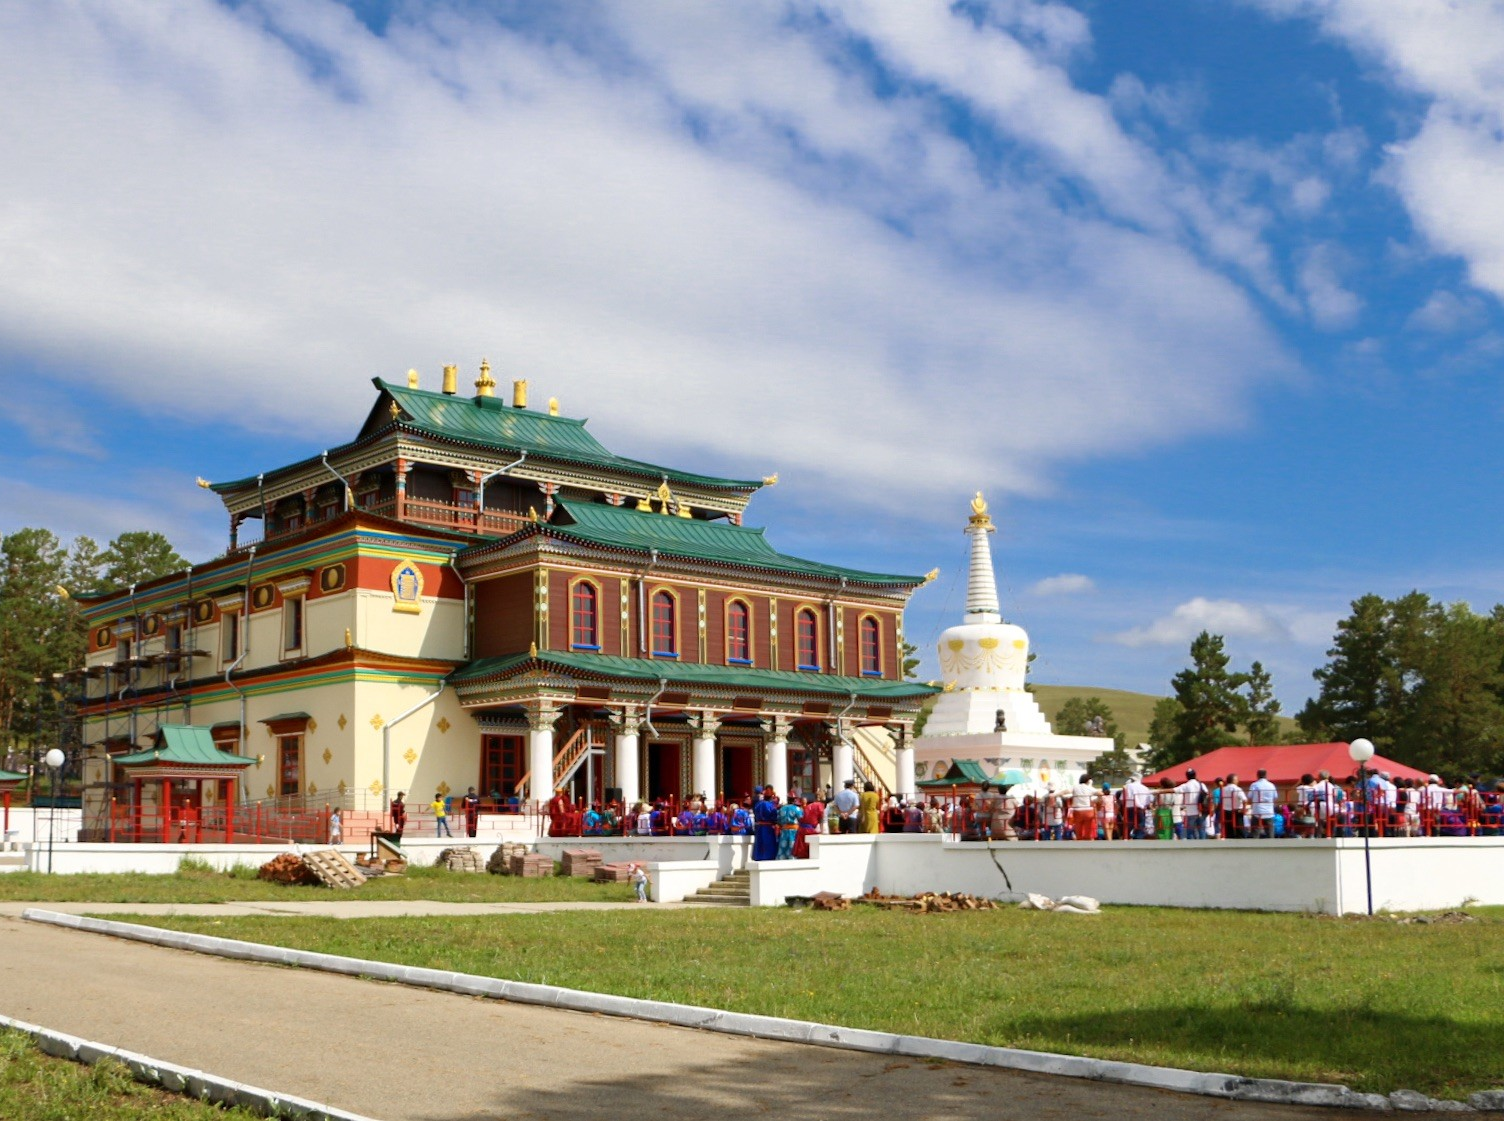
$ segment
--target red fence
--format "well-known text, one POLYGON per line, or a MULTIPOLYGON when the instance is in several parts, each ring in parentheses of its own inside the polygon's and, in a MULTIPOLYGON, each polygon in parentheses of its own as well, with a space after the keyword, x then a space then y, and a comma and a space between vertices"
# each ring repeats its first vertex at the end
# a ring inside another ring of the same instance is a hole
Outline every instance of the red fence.
POLYGON ((259 803, 198 808, 190 806, 172 807, 164 814, 156 808, 117 803, 112 800, 109 816, 108 841, 115 842, 204 844, 231 843, 242 844, 288 842, 323 844, 330 840, 330 812, 328 808, 298 812, 265 808, 259 803))

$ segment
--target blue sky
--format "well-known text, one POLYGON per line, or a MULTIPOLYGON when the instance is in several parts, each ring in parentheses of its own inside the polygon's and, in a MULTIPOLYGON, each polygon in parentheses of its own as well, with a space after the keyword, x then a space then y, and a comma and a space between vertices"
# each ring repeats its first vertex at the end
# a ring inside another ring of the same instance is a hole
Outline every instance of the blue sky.
POLYGON ((994 546, 1007 614, 1032 632, 1038 680, 1163 692, 1200 628, 1224 633, 1238 662, 1263 659, 1288 710, 1298 708, 1350 599, 1418 588, 1485 609, 1503 598, 1498 499, 1504 224, 1491 202, 1504 186, 1504 5, 1346 0, 1081 0, 1077 3, 436 4, 38 2, 0 7, 0 363, 11 435, 0 448, 0 533, 41 523, 65 536, 157 527, 198 560, 224 548, 224 515, 192 479, 240 477, 349 439, 371 402, 369 378, 490 360, 500 380, 524 376, 621 453, 737 476, 781 473, 751 513, 784 550, 886 570, 943 571, 913 602, 908 629, 926 648, 960 610, 967 498, 984 489, 1000 523, 994 546))

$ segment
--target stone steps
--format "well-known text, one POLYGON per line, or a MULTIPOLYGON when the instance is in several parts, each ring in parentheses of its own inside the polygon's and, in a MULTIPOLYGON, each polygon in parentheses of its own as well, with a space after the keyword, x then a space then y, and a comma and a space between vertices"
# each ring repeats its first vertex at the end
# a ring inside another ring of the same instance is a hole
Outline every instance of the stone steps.
POLYGON ((750 907, 750 873, 744 869, 731 874, 686 897, 683 901, 690 904, 716 906, 750 907))

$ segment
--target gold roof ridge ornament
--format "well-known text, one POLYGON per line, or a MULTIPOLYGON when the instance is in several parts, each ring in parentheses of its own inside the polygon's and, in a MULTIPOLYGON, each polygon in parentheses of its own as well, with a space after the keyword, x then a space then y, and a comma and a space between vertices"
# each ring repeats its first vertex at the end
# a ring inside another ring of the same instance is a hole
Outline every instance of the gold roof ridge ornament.
POLYGON ((924 581, 924 586, 934 582, 940 576, 940 569, 937 567, 930 570, 925 576, 924 581))
POLYGON ((779 481, 779 476, 777 472, 763 477, 762 482, 764 486, 776 486, 779 481))
POLYGON ((968 521, 969 526, 975 526, 990 532, 994 531, 995 527, 989 515, 988 505, 980 489, 971 502, 972 513, 968 521))
POLYGON ((673 500, 673 496, 666 477, 660 484, 655 493, 656 498, 661 503, 660 513, 666 515, 671 512, 670 507, 673 500))
POLYGON ((527 408, 527 402, 528 381, 524 379, 518 379, 513 381, 513 401, 512 403, 514 408, 527 408))
POLYGON ((443 395, 453 396, 457 395, 457 365, 443 365, 442 390, 443 395))
POLYGON ((420 388, 420 379, 418 371, 414 368, 410 368, 407 373, 407 384, 409 389, 416 390, 420 388))
POLYGON ((475 384, 478 397, 492 397, 497 384, 491 375, 491 368, 487 359, 483 358, 479 368, 480 375, 475 384))

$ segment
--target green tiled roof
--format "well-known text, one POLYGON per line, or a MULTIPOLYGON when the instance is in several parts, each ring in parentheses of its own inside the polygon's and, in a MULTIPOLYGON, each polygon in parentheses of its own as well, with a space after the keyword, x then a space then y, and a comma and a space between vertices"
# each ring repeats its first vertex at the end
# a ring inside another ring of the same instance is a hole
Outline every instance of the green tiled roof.
POLYGON ((914 586, 923 583, 924 577, 864 572, 784 555, 776 551, 766 540, 763 529, 738 526, 721 520, 712 521, 643 512, 624 507, 559 500, 549 531, 587 543, 645 552, 655 550, 662 554, 755 568, 881 585, 914 586))
MULTIPOLYGON (((746 492, 761 488, 762 480, 738 480, 695 474, 615 455, 585 429, 586 420, 553 416, 532 410, 511 407, 498 397, 469 397, 415 389, 374 378, 373 383, 396 403, 403 413, 400 425, 431 437, 485 446, 513 454, 525 451, 536 456, 634 474, 648 479, 746 492)), ((210 489, 219 494, 233 493, 256 483, 256 476, 213 484, 210 489)), ((386 410, 379 402, 372 415, 386 410)), ((316 457, 293 466, 319 462, 316 457)))
POLYGON ((7 770, 0 770, 0 782, 15 782, 24 780, 28 777, 25 773, 11 772, 7 770))
POLYGON ((771 691, 826 695, 844 698, 854 694, 865 700, 895 700, 918 699, 940 691, 936 687, 914 682, 685 662, 668 659, 643 659, 581 652, 541 651, 536 655, 518 654, 477 660, 451 676, 450 683, 456 685, 497 677, 535 666, 599 678, 654 682, 665 679, 674 684, 696 684, 757 693, 771 691))
POLYGON ((215 744, 211 730, 208 726, 164 725, 159 729, 154 747, 143 751, 114 757, 111 762, 122 765, 138 765, 156 763, 199 766, 208 764, 245 766, 254 763, 255 759, 223 751, 215 744))
POLYGON ((762 486, 761 480, 735 480, 689 473, 615 455, 586 430, 586 421, 512 407, 497 397, 464 397, 412 389, 374 378, 377 387, 390 395, 405 415, 405 424, 436 437, 460 440, 567 461, 620 470, 657 479, 739 490, 753 490, 762 486))
POLYGON ((959 784, 980 784, 993 781, 993 776, 988 773, 979 761, 967 759, 959 759, 953 761, 943 778, 921 781, 915 784, 922 787, 933 786, 938 787, 959 784))

